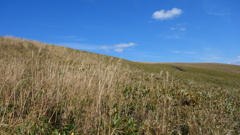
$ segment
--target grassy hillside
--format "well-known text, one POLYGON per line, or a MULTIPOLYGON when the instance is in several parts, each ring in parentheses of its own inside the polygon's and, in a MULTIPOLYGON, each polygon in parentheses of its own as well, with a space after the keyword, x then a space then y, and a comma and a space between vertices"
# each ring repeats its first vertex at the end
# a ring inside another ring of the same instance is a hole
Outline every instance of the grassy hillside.
POLYGON ((240 134, 240 92, 240 66, 213 64, 163 63, 158 63, 154 64, 133 62, 108 56, 91 53, 58 46, 43 44, 38 42, 8 37, 0 37, 0 130, 0 134, 240 134))
POLYGON ((179 79, 184 80, 191 83, 197 83, 206 84, 206 83, 210 84, 214 84, 218 86, 229 88, 240 88, 240 83, 239 79, 240 75, 240 66, 238 65, 219 64, 215 63, 147 63, 139 62, 138 68, 141 65, 145 68, 152 71, 152 72, 164 69, 169 71, 174 75, 175 79, 179 79), (176 69, 176 67, 178 68, 180 69, 176 69))

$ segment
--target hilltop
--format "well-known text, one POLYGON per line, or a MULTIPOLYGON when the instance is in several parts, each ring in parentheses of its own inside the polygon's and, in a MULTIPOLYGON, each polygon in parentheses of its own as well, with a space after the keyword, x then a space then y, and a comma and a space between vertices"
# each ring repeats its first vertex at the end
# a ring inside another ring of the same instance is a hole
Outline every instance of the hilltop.
POLYGON ((208 63, 150 63, 134 62, 122 59, 104 55, 58 46, 22 39, 10 37, 0 37, 0 120, 0 134, 108 134, 240 134, 239 110, 240 106, 240 66, 235 65, 208 63))

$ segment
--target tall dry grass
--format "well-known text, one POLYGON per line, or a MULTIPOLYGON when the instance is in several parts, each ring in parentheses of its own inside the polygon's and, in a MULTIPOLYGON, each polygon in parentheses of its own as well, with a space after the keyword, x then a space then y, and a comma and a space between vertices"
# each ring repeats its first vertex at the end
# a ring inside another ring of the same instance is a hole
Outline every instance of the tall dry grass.
POLYGON ((239 134, 239 96, 240 98, 239 89, 230 88, 226 89, 210 84, 201 85, 196 83, 191 84, 182 80, 177 80, 167 71, 161 71, 154 73, 140 70, 140 68, 130 66, 123 60, 101 55, 50 45, 43 44, 35 41, 31 41, 9 37, 0 37, 0 127, 0 134, 109 134, 239 134))

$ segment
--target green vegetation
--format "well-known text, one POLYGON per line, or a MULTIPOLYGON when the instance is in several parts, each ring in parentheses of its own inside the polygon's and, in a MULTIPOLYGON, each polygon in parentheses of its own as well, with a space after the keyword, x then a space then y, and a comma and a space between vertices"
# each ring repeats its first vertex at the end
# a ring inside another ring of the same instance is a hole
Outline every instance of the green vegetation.
POLYGON ((240 80, 240 67, 233 65, 216 64, 158 63, 154 64, 133 62, 108 56, 57 46, 44 44, 39 42, 7 37, 0 37, 0 130, 0 134, 63 134, 143 134, 171 134, 175 135, 180 134, 240 134, 240 80), (185 71, 181 71, 171 67, 175 66, 185 71))

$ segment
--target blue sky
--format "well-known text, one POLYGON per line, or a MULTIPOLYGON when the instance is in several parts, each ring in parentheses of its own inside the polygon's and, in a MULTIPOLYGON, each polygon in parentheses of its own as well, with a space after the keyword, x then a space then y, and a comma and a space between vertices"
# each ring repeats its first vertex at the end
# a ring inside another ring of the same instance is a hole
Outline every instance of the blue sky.
POLYGON ((0 36, 6 36, 6 35, 34 40, 46 43, 54 44, 97 53, 109 55, 135 61, 160 62, 212 62, 217 63, 240 64, 240 0, 67 0, 0 0, 0 36))

